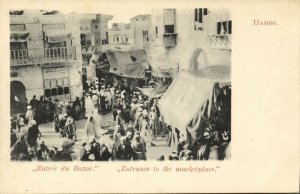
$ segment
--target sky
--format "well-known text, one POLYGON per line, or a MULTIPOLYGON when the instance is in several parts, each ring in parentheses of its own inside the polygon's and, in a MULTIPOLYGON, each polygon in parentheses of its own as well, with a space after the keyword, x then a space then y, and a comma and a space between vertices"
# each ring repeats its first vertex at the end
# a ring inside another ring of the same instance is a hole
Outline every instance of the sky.
POLYGON ((84 11, 75 11, 78 13, 83 14, 81 13, 103 14, 112 15, 113 17, 113 19, 109 21, 108 26, 110 28, 112 23, 129 23, 131 18, 132 18, 138 15, 149 14, 151 14, 152 10, 152 8, 142 7, 144 8, 133 8, 131 7, 130 11, 127 11, 126 7, 124 7, 124 9, 117 8, 115 9, 108 9, 110 10, 104 9, 95 9, 91 11, 88 12, 84 11))

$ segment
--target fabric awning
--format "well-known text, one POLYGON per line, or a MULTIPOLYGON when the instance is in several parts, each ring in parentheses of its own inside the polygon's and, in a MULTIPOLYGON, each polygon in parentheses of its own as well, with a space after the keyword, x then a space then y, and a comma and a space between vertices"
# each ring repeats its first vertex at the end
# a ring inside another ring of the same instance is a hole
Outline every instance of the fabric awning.
POLYGON ((110 65, 110 73, 112 73, 126 77, 135 78, 144 78, 145 76, 145 70, 147 66, 147 57, 146 60, 136 51, 110 51, 106 53, 106 55, 110 65))
POLYGON ((57 30, 46 30, 45 33, 46 39, 47 37, 47 42, 50 43, 57 43, 66 41, 66 40, 71 38, 71 32, 67 31, 57 30))
POLYGON ((143 88, 137 87, 143 94, 151 98, 157 98, 163 95, 165 91, 166 91, 168 86, 166 85, 158 85, 157 87, 153 88, 143 88))
POLYGON ((28 41, 29 35, 30 33, 26 31, 11 31, 10 36, 10 42, 24 42, 28 41))
POLYGON ((215 83, 229 83, 230 78, 230 74, 223 73, 217 76, 216 69, 213 74, 208 70, 202 70, 204 71, 193 74, 182 70, 172 83, 159 102, 159 106, 162 114, 164 117, 165 122, 177 128, 182 131, 186 130, 187 126, 195 115, 199 112, 200 108, 206 103, 209 102, 213 95, 213 89, 215 83))

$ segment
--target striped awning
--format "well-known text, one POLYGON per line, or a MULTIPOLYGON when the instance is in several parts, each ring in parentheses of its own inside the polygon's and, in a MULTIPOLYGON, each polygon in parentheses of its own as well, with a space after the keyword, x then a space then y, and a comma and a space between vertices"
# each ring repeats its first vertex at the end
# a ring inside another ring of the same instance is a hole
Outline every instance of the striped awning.
POLYGON ((71 32, 63 30, 48 30, 44 31, 46 39, 48 43, 58 43, 66 41, 66 40, 71 38, 71 32))
POLYGON ((26 31, 11 31, 10 36, 10 42, 26 42, 28 39, 30 33, 26 31))

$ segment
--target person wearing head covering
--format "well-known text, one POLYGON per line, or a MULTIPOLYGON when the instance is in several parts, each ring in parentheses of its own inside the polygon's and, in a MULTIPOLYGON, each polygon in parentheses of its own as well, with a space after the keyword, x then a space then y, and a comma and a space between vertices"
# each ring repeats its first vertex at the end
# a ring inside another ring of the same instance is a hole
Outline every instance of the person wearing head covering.
POLYGON ((106 88, 105 93, 105 97, 106 109, 107 111, 111 110, 112 102, 112 96, 110 91, 109 88, 106 88))
POLYGON ((96 128, 95 124, 96 126, 94 119, 92 115, 88 118, 88 119, 86 123, 85 128, 87 135, 88 139, 90 137, 96 137, 96 128))
POLYGON ((133 154, 133 150, 130 144, 126 141, 126 137, 121 137, 120 140, 120 144, 117 149, 117 153, 116 154, 117 160, 119 160, 123 161, 123 160, 127 161, 132 159, 133 154))
POLYGON ((40 148, 37 152, 37 160, 40 161, 46 161, 48 160, 48 156, 49 150, 47 146, 45 145, 44 141, 42 141, 40 147, 40 148))
POLYGON ((220 132, 220 136, 219 140, 220 138, 219 153, 219 159, 222 160, 226 159, 226 157, 228 158, 229 153, 227 149, 230 143, 231 138, 230 137, 229 131, 225 130, 222 130, 221 134, 220 132), (227 157, 226 155, 227 153, 227 157))
POLYGON ((131 118, 130 117, 130 112, 129 107, 125 104, 124 103, 122 110, 121 109, 122 118, 123 118, 125 123, 130 123, 131 118))
POLYGON ((85 109, 86 107, 85 116, 87 118, 91 115, 93 110, 94 110, 94 105, 92 100, 90 96, 88 95, 85 100, 85 109))
POLYGON ((197 159, 200 160, 207 160, 209 159, 209 155, 211 142, 213 137, 212 136, 212 132, 211 134, 210 129, 206 128, 202 136, 199 140, 199 148, 197 154, 197 159))
POLYGON ((88 143, 83 146, 84 148, 84 150, 83 155, 82 155, 80 160, 83 161, 92 161, 93 157, 94 156, 90 156, 92 155, 91 149, 92 150, 91 144, 89 143, 88 143))
POLYGON ((133 127, 138 130, 140 129, 139 122, 140 118, 142 115, 142 110, 144 110, 140 107, 138 108, 137 109, 134 116, 134 120, 133 127))
POLYGON ((28 132, 28 128, 26 125, 25 127, 24 118, 23 119, 22 117, 18 119, 18 121, 19 131, 18 131, 20 136, 19 137, 18 139, 20 139, 20 137, 25 136, 25 139, 27 139, 28 132))
POLYGON ((36 152, 37 150, 37 141, 39 137, 40 139, 41 135, 41 134, 39 130, 35 120, 31 120, 32 127, 31 125, 28 130, 28 134, 27 139, 29 147, 33 148, 36 152))
POLYGON ((33 119, 36 120, 38 125, 42 123, 45 123, 47 119, 46 118, 46 113, 47 111, 44 97, 42 96, 41 96, 37 106, 36 109, 33 119))
POLYGON ((142 140, 139 132, 138 132, 134 135, 132 143, 133 151, 133 160, 146 160, 146 146, 145 142, 142 141, 144 140, 142 140))
POLYGON ((115 94, 115 88, 112 84, 112 86, 109 85, 108 87, 110 91, 112 98, 112 102, 114 102, 115 94))
POLYGON ((157 127, 157 115, 154 107, 151 107, 151 111, 149 113, 149 122, 150 128, 152 132, 152 133, 154 136, 155 138, 158 134, 157 127))
POLYGON ((100 110, 102 114, 105 114, 106 112, 106 105, 105 101, 106 97, 105 91, 105 87, 106 86, 102 85, 100 91, 100 110))
POLYGON ((54 119, 55 111, 55 105, 52 101, 52 99, 50 96, 48 101, 49 113, 49 120, 51 123, 54 119))
POLYGON ((67 114, 66 116, 66 113, 62 114, 59 114, 58 117, 58 130, 60 133, 60 137, 66 137, 65 131, 64 129, 66 122, 67 119, 66 118, 67 114))
POLYGON ((57 149, 55 155, 54 155, 52 160, 55 161, 73 161, 73 159, 71 155, 72 154, 74 153, 73 146, 75 143, 71 140, 66 138, 62 138, 61 141, 62 142, 58 148, 57 149))
POLYGON ((79 119, 79 117, 81 110, 81 103, 79 97, 76 97, 76 98, 72 105, 73 115, 74 119, 77 120, 79 119))
POLYGON ((152 139, 150 131, 151 130, 148 122, 148 114, 146 109, 145 108, 142 112, 142 115, 140 116, 139 123, 139 130, 141 135, 146 141, 148 146, 151 146, 152 139))
POLYGON ((40 102, 36 99, 36 95, 34 95, 32 99, 29 103, 29 105, 33 108, 31 109, 36 109, 39 103, 40 102))
POLYGON ((117 124, 121 127, 121 135, 124 136, 125 134, 124 125, 124 121, 122 117, 122 113, 121 115, 122 111, 121 110, 117 110, 117 114, 116 119, 117 124))
POLYGON ((69 116, 66 121, 64 129, 65 133, 67 138, 72 140, 76 141, 77 138, 76 133, 76 127, 74 121, 74 119, 70 116, 69 116))
POLYGON ((29 127, 33 126, 31 124, 31 120, 32 120, 34 116, 34 111, 33 113, 32 106, 30 105, 28 106, 27 107, 27 111, 25 115, 25 119, 26 119, 28 123, 28 127, 29 127))

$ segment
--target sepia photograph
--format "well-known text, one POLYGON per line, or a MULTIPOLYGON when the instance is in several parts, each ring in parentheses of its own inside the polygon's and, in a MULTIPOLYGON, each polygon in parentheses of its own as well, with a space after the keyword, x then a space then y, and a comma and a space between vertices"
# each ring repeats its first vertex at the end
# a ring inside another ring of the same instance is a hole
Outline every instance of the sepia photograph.
POLYGON ((230 160, 231 134, 231 47, 232 23, 230 10, 205 8, 185 9, 167 9, 153 9, 146 13, 133 16, 125 21, 118 20, 123 15, 104 13, 65 13, 58 10, 9 10, 10 37, 10 75, 11 161, 88 161, 191 160, 230 160))
POLYGON ((148 0, 64 0, 54 1, 22 0, 0 0, 0 18, 1 22, 0 53, 0 118, 2 130, 0 134, 0 193, 256 193, 273 193, 284 192, 299 193, 299 82, 299 25, 299 0, 256 0, 249 2, 240 0, 198 1, 162 0, 158 1, 148 0))

